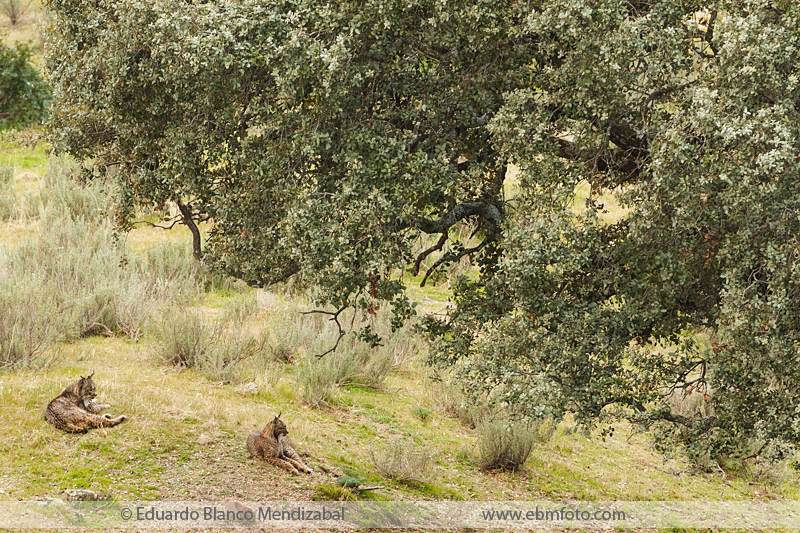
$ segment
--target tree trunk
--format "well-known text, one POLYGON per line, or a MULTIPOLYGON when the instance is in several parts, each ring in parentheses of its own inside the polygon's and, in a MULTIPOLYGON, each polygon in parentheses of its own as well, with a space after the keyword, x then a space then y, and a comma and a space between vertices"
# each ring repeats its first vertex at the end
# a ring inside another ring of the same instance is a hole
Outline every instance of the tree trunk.
POLYGON ((193 219, 191 210, 189 206, 185 205, 180 201, 176 202, 182 215, 184 224, 190 229, 193 237, 193 257, 200 262, 203 258, 201 247, 201 238, 199 230, 194 220, 193 219))

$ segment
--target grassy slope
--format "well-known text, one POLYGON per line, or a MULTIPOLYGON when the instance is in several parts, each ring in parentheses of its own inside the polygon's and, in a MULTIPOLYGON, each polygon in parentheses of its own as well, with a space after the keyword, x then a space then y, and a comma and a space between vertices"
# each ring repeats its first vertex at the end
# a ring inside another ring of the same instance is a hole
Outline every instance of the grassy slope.
MULTIPOLYGON (((635 435, 622 426, 609 440, 571 432, 568 424, 562 424, 551 441, 538 446, 522 473, 482 473, 474 463, 475 432, 443 414, 441 395, 427 378, 425 369, 413 364, 393 374, 381 391, 353 387, 345 391, 336 408, 323 412, 303 407, 295 392, 294 368, 288 365, 277 386, 264 388, 256 395, 237 392, 234 386, 220 386, 190 371, 180 373, 157 364, 148 341, 133 343, 116 338, 92 337, 54 348, 58 362, 47 371, 0 373, 0 401, 4 407, 0 437, 0 499, 19 499, 56 494, 67 488, 87 488, 112 492, 118 498, 140 499, 269 498, 303 499, 335 497, 335 477, 348 472, 388 486, 385 490, 371 493, 372 497, 396 499, 560 499, 615 500, 798 498, 796 473, 787 467, 773 468, 768 479, 710 474, 694 475, 681 460, 666 461, 650 449, 647 435, 635 435), (121 426, 80 435, 65 435, 45 423, 42 415, 45 404, 77 377, 95 371, 101 400, 112 404, 111 414, 125 414, 130 418, 121 426), (315 472, 312 476, 294 477, 248 458, 243 444, 247 435, 281 410, 297 446, 315 472), (394 483, 379 479, 370 459, 372 453, 397 436, 432 449, 437 460, 435 481, 424 485, 394 483), (419 406, 433 409, 433 414, 422 422, 411 413, 419 406)), ((5 143, 0 148, 0 162, 15 164, 15 172, 40 172, 46 161, 42 146, 32 149, 5 143)), ((145 228, 136 230, 128 239, 134 248, 143 248, 161 239, 189 238, 176 232, 166 233, 145 228)), ((0 225, 0 246, 17 242, 19 233, 36 232, 35 224, 16 223, 0 225)), ((446 298, 446 291, 433 287, 417 294, 431 305, 446 298)), ((208 295, 206 305, 221 307, 236 297, 218 293, 208 295)), ((280 295, 261 299, 268 306, 280 301, 280 295)), ((260 315, 268 324, 271 309, 265 308, 260 315)), ((17 180, 17 188, 33 187, 30 183, 17 180)))
POLYGON ((311 499, 319 488, 350 469, 372 481, 380 481, 370 460, 370 452, 395 437, 406 437, 420 446, 431 446, 437 459, 435 482, 425 485, 392 484, 376 496, 401 499, 582 499, 591 500, 730 499, 797 496, 790 473, 781 485, 758 483, 748 479, 725 479, 720 475, 691 475, 680 461, 665 462, 648 448, 647 436, 630 434, 621 427, 616 436, 604 441, 560 428, 551 442, 539 446, 523 472, 517 474, 480 472, 469 457, 475 433, 437 411, 422 423, 411 412, 418 405, 437 408, 436 396, 417 370, 393 374, 383 391, 353 388, 346 392, 338 407, 326 413, 305 407, 295 397, 291 372, 283 377, 277 386, 254 395, 237 392, 233 386, 220 386, 190 372, 178 372, 156 365, 146 344, 97 337, 58 347, 61 361, 48 371, 7 373, 0 376, 0 401, 5 407, 3 425, 7 428, 0 438, 0 454, 8 459, 0 469, 0 494, 13 500, 55 494, 67 488, 87 488, 111 492, 121 499, 197 499, 233 497, 252 500, 270 498, 311 499), (112 404, 111 414, 126 414, 130 418, 122 426, 71 436, 57 431, 43 421, 43 408, 71 379, 94 371, 102 400, 112 404), (316 474, 295 478, 248 458, 244 446, 246 435, 282 410, 294 440, 316 474))

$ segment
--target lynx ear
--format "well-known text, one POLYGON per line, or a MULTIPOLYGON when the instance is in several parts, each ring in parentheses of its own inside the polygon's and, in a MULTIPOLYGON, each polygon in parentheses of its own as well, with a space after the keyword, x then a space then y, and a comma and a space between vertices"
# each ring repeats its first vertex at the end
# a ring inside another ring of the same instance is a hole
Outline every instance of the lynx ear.
POLYGON ((92 378, 95 372, 93 370, 92 375, 91 373, 88 377, 87 375, 87 379, 88 379, 92 378))
POLYGON ((278 413, 280 414, 276 416, 275 418, 277 421, 278 417, 279 419, 282 413, 282 411, 278 413))

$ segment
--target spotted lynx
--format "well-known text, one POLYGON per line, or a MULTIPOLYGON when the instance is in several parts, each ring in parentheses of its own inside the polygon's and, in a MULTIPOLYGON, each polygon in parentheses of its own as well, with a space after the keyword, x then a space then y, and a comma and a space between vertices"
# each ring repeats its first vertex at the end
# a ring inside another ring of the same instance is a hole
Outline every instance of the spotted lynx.
POLYGON ((87 433, 89 429, 111 427, 118 425, 125 420, 125 416, 114 418, 107 414, 100 416, 99 412, 110 407, 109 405, 99 404, 95 401, 96 394, 95 385, 92 378, 94 373, 86 377, 82 377, 68 387, 56 398, 51 401, 46 408, 45 417, 47 421, 58 429, 71 433, 87 433))
POLYGON ((273 465, 288 471, 297 476, 300 470, 309 474, 313 471, 303 463, 292 442, 288 435, 285 423, 279 418, 280 414, 260 432, 252 432, 247 438, 247 448, 251 455, 264 460, 273 465))

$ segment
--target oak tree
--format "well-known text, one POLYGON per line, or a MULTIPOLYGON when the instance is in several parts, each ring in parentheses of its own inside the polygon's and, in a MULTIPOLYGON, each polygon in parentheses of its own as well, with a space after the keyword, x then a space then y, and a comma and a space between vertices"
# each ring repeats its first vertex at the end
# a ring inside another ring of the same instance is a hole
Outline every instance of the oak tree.
POLYGON ((299 274, 319 288, 316 299, 338 320, 342 308, 369 310, 389 301, 399 322, 414 313, 405 293, 406 274, 426 274, 469 255, 476 272, 454 283, 454 304, 447 316, 424 321, 433 343, 429 362, 452 370, 474 399, 503 405, 522 415, 559 418, 570 411, 584 425, 622 418, 664 430, 698 456, 777 454, 800 439, 800 347, 798 246, 800 146, 798 111, 799 8, 793 1, 543 0, 468 1, 422 0, 349 2, 238 0, 46 0, 49 16, 47 65, 56 100, 50 134, 56 148, 91 162, 96 171, 116 167, 124 223, 141 203, 174 200, 184 207, 184 219, 213 218, 206 261, 258 287, 299 274), (614 195, 622 208, 611 218, 599 194, 614 195), (575 194, 588 182, 588 199, 575 194))

